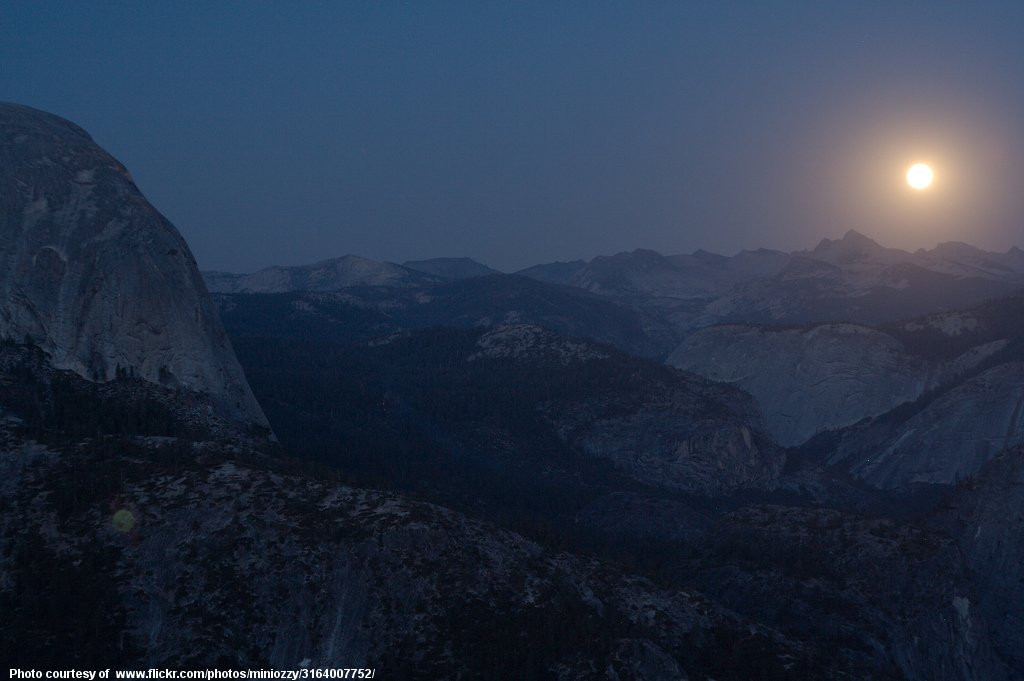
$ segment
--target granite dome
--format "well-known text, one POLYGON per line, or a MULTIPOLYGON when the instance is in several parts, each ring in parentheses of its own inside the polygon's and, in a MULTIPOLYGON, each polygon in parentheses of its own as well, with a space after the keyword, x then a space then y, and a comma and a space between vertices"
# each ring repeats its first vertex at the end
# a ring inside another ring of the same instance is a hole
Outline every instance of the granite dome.
POLYGON ((18 341, 29 340, 46 350, 56 368, 69 369, 92 381, 108 381, 120 376, 134 376, 169 387, 206 392, 217 409, 236 420, 266 425, 265 417, 250 390, 185 241, 173 225, 145 199, 122 164, 98 146, 83 129, 59 117, 20 105, 0 102, 0 337, 18 341))

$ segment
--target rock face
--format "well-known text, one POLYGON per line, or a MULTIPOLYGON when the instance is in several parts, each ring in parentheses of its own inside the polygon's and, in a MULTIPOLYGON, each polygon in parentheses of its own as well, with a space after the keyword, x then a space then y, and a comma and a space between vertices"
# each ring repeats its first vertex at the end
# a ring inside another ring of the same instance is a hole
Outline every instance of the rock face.
POLYGON ((239 420, 265 425, 265 418, 250 391, 187 245, 175 228, 145 200, 123 166, 96 145, 84 130, 59 117, 18 105, 0 104, 0 336, 19 341, 28 338, 48 352, 55 367, 69 369, 93 381, 108 381, 121 376, 134 376, 170 387, 180 387, 208 393, 217 409, 239 420))
MULTIPOLYGON (((826 369, 818 382, 801 387, 809 394, 790 398, 807 412, 821 411, 830 399, 864 403, 860 422, 824 424, 835 429, 807 443, 806 451, 832 466, 837 466, 877 488, 891 490, 922 485, 952 485, 976 472, 1003 448, 1024 444, 1024 365, 1021 361, 1024 338, 1021 313, 1023 301, 1019 294, 960 311, 941 313, 891 324, 879 330, 864 330, 860 348, 853 341, 835 362, 841 373, 851 372, 871 386, 865 391, 854 387, 831 395, 819 389, 836 381, 826 369), (883 413, 871 409, 870 397, 897 378, 909 376, 918 382, 901 395, 893 391, 891 408, 883 413), (879 344, 900 350, 883 363, 886 352, 879 344)), ((721 372, 723 378, 733 377, 762 401, 771 422, 772 404, 781 398, 769 388, 774 375, 780 386, 788 385, 777 369, 792 363, 792 355, 802 352, 801 346, 767 342, 743 345, 740 339, 748 335, 787 335, 795 332, 743 327, 722 327, 700 331, 683 346, 704 339, 704 351, 691 355, 689 369, 713 376, 715 358, 725 358, 727 368, 738 363, 751 370, 749 374, 721 372)))
POLYGON ((1021 317, 1024 301, 1018 294, 959 311, 939 313, 873 328, 852 324, 825 324, 800 328, 726 324, 706 328, 689 335, 666 361, 670 364, 715 380, 734 383, 757 398, 773 435, 783 445, 798 445, 821 431, 850 428, 835 437, 832 463, 843 461, 871 483, 886 487, 913 482, 949 484, 974 471, 1001 448, 1022 441, 1015 411, 1021 387, 1016 363, 1024 334, 1021 317), (890 417, 885 413, 898 408, 898 414, 890 417), (853 426, 868 417, 874 421, 853 426))
POLYGON ((851 425, 865 417, 881 414, 900 404, 917 398, 926 387, 932 370, 928 363, 906 350, 898 340, 880 331, 854 324, 828 324, 806 329, 775 329, 752 326, 725 325, 707 328, 688 337, 666 361, 672 365, 717 380, 736 384, 755 397, 763 409, 771 432, 782 445, 797 445, 821 430, 851 425))
POLYGON ((1024 364, 1016 361, 993 367, 961 382, 915 408, 909 418, 880 418, 842 434, 829 462, 836 464, 841 463, 859 477, 876 487, 892 489, 915 483, 952 485, 977 471, 1003 448, 1024 443, 1024 364))
POLYGON ((4 659, 27 667, 45 660, 70 666, 270 668, 323 667, 377 667, 379 675, 396 678, 730 679, 740 681, 756 670, 770 679, 789 679, 785 669, 829 679, 846 677, 826 657, 720 608, 694 593, 659 588, 644 579, 618 573, 599 563, 549 551, 521 537, 435 506, 223 460, 208 452, 199 466, 176 470, 172 485, 152 463, 117 461, 129 467, 130 481, 117 492, 135 525, 120 533, 94 498, 74 509, 84 514, 48 530, 56 511, 51 504, 28 509, 28 495, 37 489, 61 489, 70 473, 96 461, 79 458, 55 465, 56 453, 25 448, 17 451, 25 468, 40 482, 24 486, 14 503, 24 512, 25 532, 9 541, 13 557, 7 573, 26 595, 4 603, 8 617, 0 626, 4 659), (48 607, 64 607, 63 593, 38 591, 26 568, 32 551, 47 563, 46 575, 66 570, 64 586, 100 614, 100 622, 80 611, 58 620, 44 616, 48 607), (615 670, 624 676, 599 676, 593 669, 615 670), (733 660, 735 647, 746 652, 733 660))
POLYGON ((962 610, 980 613, 989 621, 993 647, 1010 669, 1024 670, 1024 611, 1019 606, 1024 600, 1024 582, 1021 578, 1021 567, 1024 563, 1024 450, 1017 447, 1002 452, 985 465, 975 478, 962 484, 939 517, 945 527, 957 537, 968 567, 976 576, 978 598, 973 602, 962 602, 962 610))
MULTIPOLYGON (((753 506, 720 516, 686 561, 672 563, 662 585, 597 559, 550 549, 519 534, 441 507, 335 482, 321 470, 276 460, 266 443, 222 439, 184 394, 138 380, 98 384, 50 368, 36 348, 0 346, 0 608, 0 658, 22 667, 136 668, 169 667, 268 668, 370 666, 393 678, 721 679, 883 679, 919 681, 1007 681, 1020 678, 1018 630, 992 628, 1018 622, 1019 582, 1019 475, 1000 474, 974 501, 961 535, 986 538, 969 557, 980 588, 975 589, 948 535, 892 521, 823 509, 753 506), (999 654, 1018 655, 1017 665, 993 659, 993 639, 999 654), (99 430, 88 415, 106 422, 99 430)), ((513 358, 523 362, 587 365, 608 361, 578 343, 546 338, 542 331, 509 329, 472 342, 473 366, 513 358)), ((652 363, 650 370, 678 373, 652 363)))
POLYGON ((339 484, 321 472, 274 460, 273 451, 234 439, 226 446, 193 415, 186 395, 137 380, 98 385, 46 366, 36 348, 0 346, 0 557, 0 659, 22 668, 218 668, 377 667, 380 678, 435 679, 745 679, 849 678, 830 651, 814 649, 717 606, 695 592, 662 586, 597 560, 548 549, 524 536, 437 506, 339 484), (99 392, 134 393, 139 384, 163 401, 138 419, 144 396, 123 393, 118 400, 96 400, 99 392), (108 420, 99 432, 75 408, 108 420))
MULTIPOLYGON (((297 339, 238 338, 239 355, 284 445, 323 450, 327 462, 337 466, 339 453, 377 448, 371 461, 345 460, 347 470, 370 470, 389 461, 408 461, 408 451, 415 451, 416 481, 443 476, 437 483, 481 495, 484 485, 496 484, 498 490, 517 489, 518 503, 557 481, 563 493, 581 479, 590 487, 605 483, 610 475, 627 487, 637 482, 664 491, 704 494, 775 487, 786 458, 765 431, 764 420, 752 398, 737 388, 719 384, 582 339, 570 338, 529 324, 483 329, 435 329, 407 332, 359 346, 333 347, 297 339), (294 367, 297 361, 317 369, 298 380, 294 367), (484 480, 473 481, 467 472, 477 465, 487 470, 484 480), (368 446, 356 439, 361 431, 375 433, 368 446)), ((391 469, 385 478, 404 477, 402 465, 391 469)))
MULTIPOLYGON (((986 586, 972 583, 972 572, 964 565, 955 543, 947 533, 887 519, 826 509, 751 506, 720 517, 706 536, 708 547, 692 570, 698 575, 696 586, 748 617, 778 621, 786 634, 814 642, 844 658, 851 679, 1006 680, 1020 678, 995 651, 991 636, 1002 622, 990 619, 974 605, 986 586)), ((1020 569, 1009 562, 999 564, 1017 579, 1020 569)), ((1019 604, 1020 586, 1003 593, 1017 595, 1019 604)))

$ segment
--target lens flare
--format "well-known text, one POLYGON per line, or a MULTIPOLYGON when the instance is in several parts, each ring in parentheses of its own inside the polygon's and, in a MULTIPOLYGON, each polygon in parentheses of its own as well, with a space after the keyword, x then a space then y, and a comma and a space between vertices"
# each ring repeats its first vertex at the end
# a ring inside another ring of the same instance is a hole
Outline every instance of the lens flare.
POLYGON ((134 527, 136 522, 133 513, 126 509, 120 509, 113 514, 112 520, 112 524, 115 530, 122 533, 129 533, 134 527))

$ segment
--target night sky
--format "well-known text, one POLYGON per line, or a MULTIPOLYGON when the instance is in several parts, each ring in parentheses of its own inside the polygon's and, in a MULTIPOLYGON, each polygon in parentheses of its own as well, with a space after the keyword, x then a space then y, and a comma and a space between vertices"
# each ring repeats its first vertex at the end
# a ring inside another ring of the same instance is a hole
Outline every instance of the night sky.
POLYGON ((1002 251, 1024 239, 1024 2, 992 3, 726 3, 400 3, 7 2, 0 6, 0 98, 55 112, 80 124, 126 165, 150 200, 180 228, 203 269, 246 271, 273 264, 299 264, 350 253, 391 261, 463 254, 504 270, 639 248, 679 254, 700 248, 731 254, 744 247, 803 248, 853 227, 888 245, 913 249, 955 239, 1002 251), (926 192, 909 191, 902 177, 911 162, 932 164, 937 182, 926 192))

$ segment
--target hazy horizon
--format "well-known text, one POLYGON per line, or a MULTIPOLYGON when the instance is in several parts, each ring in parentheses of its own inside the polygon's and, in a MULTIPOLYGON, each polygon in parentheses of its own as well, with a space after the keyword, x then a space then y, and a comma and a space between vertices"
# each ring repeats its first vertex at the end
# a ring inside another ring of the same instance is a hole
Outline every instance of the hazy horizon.
POLYGON ((79 124, 128 167, 143 192, 183 233, 204 270, 251 271, 275 264, 302 264, 347 253, 396 262, 461 254, 505 271, 644 248, 666 253, 755 249, 799 250, 853 228, 886 245, 912 251, 955 239, 1000 252, 1020 243, 1024 196, 1017 188, 1024 171, 1024 85, 1017 76, 1024 65, 1024 6, 1009 2, 972 6, 950 3, 808 5, 803 3, 618 6, 609 4, 423 5, 250 6, 106 3, 100 6, 44 2, 10 6, 0 27, 0 98, 59 114, 79 124), (902 177, 910 163, 925 160, 935 167, 936 184, 926 192, 909 191, 902 177))
MULTIPOLYGON (((589 262, 598 257, 610 257, 638 251, 654 251, 664 256, 691 255, 701 251, 721 256, 732 257, 746 251, 755 251, 761 249, 791 253, 812 251, 825 239, 836 241, 843 239, 846 232, 836 235, 826 236, 811 244, 792 249, 774 248, 770 246, 762 246, 754 248, 741 248, 736 251, 725 253, 699 247, 690 251, 680 252, 664 252, 642 246, 613 253, 598 253, 590 257, 583 257, 533 262, 514 269, 504 269, 470 255, 456 254, 445 254, 423 258, 407 258, 399 260, 383 258, 374 258, 363 254, 346 252, 320 257, 315 260, 300 262, 276 262, 247 270, 218 270, 204 267, 199 263, 201 270, 207 272, 223 272, 235 274, 246 274, 272 267, 299 267, 351 256, 372 260, 402 265, 408 262, 425 261, 440 259, 457 259, 466 258, 506 274, 513 274, 534 266, 558 263, 566 263, 580 261, 589 262)), ((943 243, 963 243, 980 248, 986 251, 1004 253, 1015 248, 1020 248, 1019 244, 1012 244, 1005 249, 986 249, 969 242, 956 240, 935 243, 930 247, 920 247, 921 250, 929 251, 943 243)), ((890 245, 858 230, 846 230, 854 231, 866 236, 885 248, 899 248, 890 245)), ((919 249, 903 249, 911 255, 919 249)))

